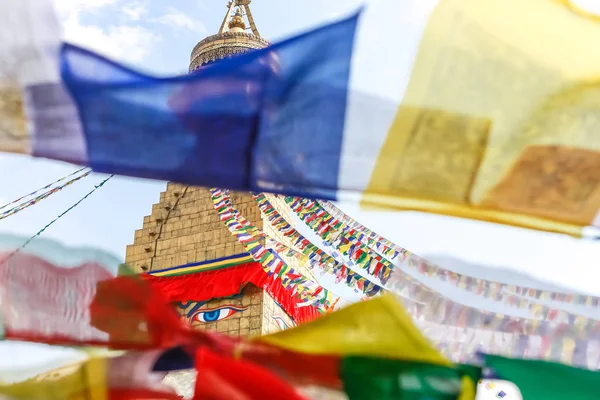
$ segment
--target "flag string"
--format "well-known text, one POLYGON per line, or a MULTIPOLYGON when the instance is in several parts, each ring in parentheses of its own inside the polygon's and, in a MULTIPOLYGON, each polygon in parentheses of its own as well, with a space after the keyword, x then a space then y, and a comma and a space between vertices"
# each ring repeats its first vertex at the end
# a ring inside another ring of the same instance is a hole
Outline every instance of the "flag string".
POLYGON ((60 214, 54 219, 48 223, 41 229, 24 242, 21 246, 13 251, 2 263, 3 265, 8 261, 15 255, 26 247, 32 241, 39 236, 45 231, 52 225, 81 203, 90 196, 97 190, 106 184, 110 179, 114 177, 114 174, 108 177, 101 182, 97 185, 90 191, 84 196, 60 214))
POLYGON ((24 195, 17 199, 5 204, 2 206, 0 206, 0 210, 2 210, 9 206, 13 204, 15 204, 28 197, 30 197, 34 195, 43 190, 47 189, 60 182, 75 175, 88 168, 87 167, 83 167, 74 172, 59 179, 45 186, 25 195, 24 195))

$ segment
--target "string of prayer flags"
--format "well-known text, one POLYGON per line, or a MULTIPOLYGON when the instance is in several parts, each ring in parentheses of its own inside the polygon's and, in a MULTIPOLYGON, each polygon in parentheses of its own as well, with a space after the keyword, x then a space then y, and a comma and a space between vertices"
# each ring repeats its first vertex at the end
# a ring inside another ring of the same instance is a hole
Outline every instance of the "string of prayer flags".
POLYGON ((0 211, 13 204, 19 203, 26 198, 37 194, 40 192, 50 188, 55 185, 67 179, 79 174, 83 172, 87 168, 81 168, 68 175, 61 178, 41 188, 20 197, 0 207, 0 211))
POLYGON ((335 275, 337 283, 343 282, 348 286, 355 290, 363 293, 368 297, 374 296, 382 291, 382 287, 372 282, 366 278, 356 273, 346 266, 335 259, 313 244, 285 220, 267 199, 266 194, 253 195, 257 203, 262 214, 269 223, 286 238, 291 246, 296 247, 301 250, 303 255, 309 258, 312 265, 325 272, 335 275))
MULTIPOLYGON (((550 320, 559 320, 563 318, 574 321, 581 320, 594 316, 593 310, 562 308, 560 304, 550 306, 541 301, 517 295, 509 292, 497 297, 486 291, 482 296, 492 300, 487 302, 487 307, 497 307, 492 310, 499 312, 498 306, 504 307, 508 316, 526 316, 533 319, 550 320)), ((297 199, 299 205, 297 209, 311 216, 308 224, 323 238, 332 241, 339 247, 340 237, 346 237, 351 244, 364 243, 360 232, 348 229, 347 225, 334 218, 317 202, 304 199, 297 199)), ((399 265, 395 265, 391 273, 390 280, 386 283, 386 287, 391 290, 395 286, 398 294, 398 284, 404 285, 406 281, 416 280, 402 270, 399 265)), ((465 304, 457 294, 448 293, 447 296, 453 300, 465 304)), ((458 285, 459 289, 463 290, 462 286, 458 285)), ((473 293, 479 295, 480 291, 473 293)))
MULTIPOLYGON (((83 178, 89 175, 92 171, 89 171, 75 177, 64 183, 36 196, 34 198, 21 203, 7 210, 0 213, 0 220, 4 219, 38 203, 43 200, 69 186, 83 178)), ((17 202, 19 200, 15 200, 15 201, 4 206, 1 208, 4 208, 9 205, 17 202)), ((38 192, 42 189, 32 193, 38 192)))
POLYGON ((307 199, 294 198, 289 196, 284 199, 293 211, 318 235, 328 244, 338 249, 340 253, 347 257, 354 265, 364 270, 368 273, 378 278, 384 287, 390 276, 393 265, 388 261, 384 259, 380 256, 371 252, 364 246, 353 239, 352 241, 339 233, 336 229, 331 227, 316 214, 312 208, 315 202, 307 199), (330 240, 326 239, 331 235, 333 237, 335 233, 335 237, 330 240))
POLYGON ((600 306, 600 297, 591 295, 544 290, 482 279, 454 272, 437 265, 403 248, 372 231, 340 210, 330 202, 318 202, 322 207, 344 223, 362 234, 357 235, 361 241, 395 263, 399 268, 406 267, 412 269, 423 275, 449 283, 463 290, 474 293, 482 297, 514 304, 521 304, 521 300, 527 299, 559 303, 573 304, 596 308, 600 306))
POLYGON ((314 304, 324 312, 331 308, 336 300, 332 300, 332 295, 325 289, 316 283, 309 280, 283 262, 277 254, 264 248, 258 239, 249 234, 236 217, 240 213, 235 213, 232 208, 231 204, 225 191, 218 189, 211 189, 213 205, 221 220, 255 260, 263 265, 267 273, 279 276, 285 286, 301 299, 303 305, 309 305, 314 304))
MULTIPOLYGON (((574 363, 578 365, 593 365, 599 354, 596 348, 598 341, 595 332, 598 325, 597 320, 578 315, 521 299, 512 305, 530 310, 531 319, 525 319, 521 316, 513 316, 475 308, 448 298, 428 288, 399 269, 395 269, 390 279, 383 287, 399 295, 405 305, 427 335, 439 344, 444 353, 453 359, 469 361, 481 350, 501 348, 503 354, 514 356, 536 355, 540 357, 574 363), (568 351, 577 347, 590 349, 586 351, 568 351), (460 334, 462 328, 470 329, 468 335, 460 334), (573 331, 566 333, 573 327, 570 323, 575 323, 577 333, 573 331), (554 333, 555 337, 549 338, 550 332, 554 333), (456 336, 453 343, 450 338, 456 336), (539 336, 530 339, 531 335, 539 336), (545 345, 539 345, 540 340, 545 345)), ((320 220, 314 217, 312 223, 320 220)))

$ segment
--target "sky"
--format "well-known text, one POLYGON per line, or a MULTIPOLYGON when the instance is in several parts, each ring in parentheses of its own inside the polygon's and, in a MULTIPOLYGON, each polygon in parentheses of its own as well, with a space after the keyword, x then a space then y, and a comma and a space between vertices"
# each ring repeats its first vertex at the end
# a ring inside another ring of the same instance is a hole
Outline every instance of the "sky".
MULTIPOLYGON (((341 208, 362 223, 398 244, 420 255, 460 259, 475 265, 509 268, 527 273, 537 278, 581 292, 600 295, 600 272, 594 271, 600 257, 600 242, 574 239, 566 236, 455 218, 412 212, 367 212, 348 204, 340 204, 341 208)), ((163 75, 181 74, 187 71, 191 49, 200 39, 217 32, 226 10, 226 0, 55 0, 66 40, 99 52, 148 73, 163 75)), ((275 41, 351 13, 365 3, 367 7, 361 21, 352 73, 352 85, 360 90, 399 100, 402 96, 421 32, 435 0, 393 2, 380 0, 305 0, 301 1, 253 0, 251 7, 261 36, 275 41)), ((152 205, 159 200, 159 194, 166 186, 165 182, 115 177, 44 232, 43 237, 57 240, 69 246, 90 246, 109 251, 124 260, 126 245, 133 243, 134 231, 142 227, 143 217, 150 214, 152 205)), ((0 206, 78 169, 68 164, 24 156, 0 154, 0 206)), ((81 198, 107 176, 93 174, 30 208, 0 221, 0 233, 16 234, 28 238, 81 198)))

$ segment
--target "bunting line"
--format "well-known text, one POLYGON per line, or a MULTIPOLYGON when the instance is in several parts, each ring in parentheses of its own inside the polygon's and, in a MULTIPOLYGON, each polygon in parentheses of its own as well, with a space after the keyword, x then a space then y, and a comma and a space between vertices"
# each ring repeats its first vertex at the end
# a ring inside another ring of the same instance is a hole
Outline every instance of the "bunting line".
MULTIPOLYGON (((81 175, 74 178, 68 181, 64 184, 56 187, 35 197, 34 199, 21 203, 14 207, 0 214, 0 220, 7 218, 23 210, 32 206, 67 187, 80 180, 90 175, 92 171, 90 170, 81 175)), ((10 205, 16 203, 21 199, 28 197, 34 194, 51 186, 57 182, 61 181, 66 178, 75 174, 75 173, 72 174, 35 191, 1 207, 0 209, 5 208, 10 205)))
POLYGON ((336 283, 344 282, 350 288, 359 293, 363 293, 367 297, 371 297, 380 293, 383 288, 357 273, 335 259, 313 244, 292 226, 282 217, 274 206, 270 203, 265 194, 255 194, 254 198, 263 216, 290 244, 290 248, 297 247, 304 256, 308 258, 312 265, 317 267, 323 273, 328 273, 336 277, 336 283))
MULTIPOLYGON (((561 348, 568 349, 571 343, 578 343, 578 351, 573 353, 572 362, 584 362, 586 366, 595 364, 600 358, 600 321, 573 314, 563 310, 557 310, 527 301, 522 302, 518 306, 530 311, 534 318, 516 317, 471 307, 454 301, 441 294, 434 291, 408 275, 396 267, 383 287, 398 295, 421 329, 427 332, 430 338, 438 337, 438 343, 442 343, 454 332, 463 332, 468 329, 473 335, 462 335, 457 341, 461 343, 460 353, 464 353, 466 357, 473 357, 479 351, 497 347, 495 343, 499 334, 502 338, 509 356, 535 354, 542 358, 559 357, 561 353, 551 349, 561 348), (547 345, 540 344, 544 339, 547 345)), ((318 219, 305 210, 302 214, 306 221, 310 216, 313 230, 319 227, 318 219)), ((293 209, 302 211, 302 202, 289 197, 286 202, 291 203, 293 209)), ((456 355, 447 354, 450 358, 456 355)))
MULTIPOLYGON (((488 293, 483 292, 484 297, 517 310, 527 310, 531 313, 530 318, 544 320, 553 319, 556 313, 567 313, 562 315, 567 319, 571 318, 585 318, 589 315, 559 309, 545 304, 510 293, 505 293, 501 296, 494 297, 488 293)), ((302 199, 301 204, 305 205, 302 211, 317 217, 310 222, 314 231, 317 221, 322 225, 329 225, 329 233, 333 232, 332 236, 337 235, 337 240, 332 244, 339 245, 342 241, 338 238, 348 236, 351 243, 356 243, 359 238, 354 235, 348 235, 343 228, 344 224, 330 216, 317 202, 302 199)), ((401 281, 411 280, 413 279, 400 268, 395 268, 392 273, 397 275, 396 280, 401 281)), ((321 231, 328 231, 324 227, 321 231)), ((457 287, 462 290, 460 286, 457 287)))
POLYGON ((330 292, 314 282, 307 279, 301 274, 288 266, 275 252, 266 249, 257 238, 248 233, 247 229, 236 219, 234 211, 226 191, 219 189, 211 189, 211 196, 215 210, 221 220, 244 247, 252 257, 264 267, 266 272, 271 275, 275 274, 279 276, 287 290, 291 290, 294 295, 304 302, 298 306, 305 305, 316 305, 321 312, 325 312, 333 308, 337 300, 333 299, 330 292))
POLYGON ((43 233, 47 229, 56 222, 69 212, 80 204, 97 190, 106 184, 115 175, 111 175, 103 180, 84 196, 79 200, 64 211, 60 214, 54 219, 48 223, 41 229, 24 242, 22 246, 13 251, 10 255, 5 258, 2 263, 3 264, 7 262, 16 254, 22 250, 32 241, 43 233))
POLYGON ((359 240, 378 251, 399 266, 405 266, 415 270, 425 276, 432 277, 451 284, 459 288, 493 300, 501 300, 505 298, 505 294, 514 294, 516 299, 520 297, 528 297, 532 299, 546 301, 553 301, 570 304, 600 307, 600 297, 591 295, 573 294, 537 289, 516 285, 506 284, 473 277, 454 272, 437 265, 401 247, 376 233, 350 217, 330 202, 316 202, 352 228, 363 233, 363 235, 358 235, 359 240))
POLYGON ((87 167, 83 167, 74 172, 55 181, 47 185, 32 192, 22 196, 17 199, 2 206, 0 206, 0 210, 2 210, 7 207, 13 204, 17 203, 26 198, 32 196, 37 193, 43 190, 47 189, 56 184, 70 177, 75 175, 84 170, 88 168, 87 167))

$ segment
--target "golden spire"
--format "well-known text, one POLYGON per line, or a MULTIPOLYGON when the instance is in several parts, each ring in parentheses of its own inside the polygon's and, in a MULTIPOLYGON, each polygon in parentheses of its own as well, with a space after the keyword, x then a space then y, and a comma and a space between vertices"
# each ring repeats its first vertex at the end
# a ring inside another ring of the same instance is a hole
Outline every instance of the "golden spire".
POLYGON ((246 28, 246 26, 243 18, 241 9, 238 7, 236 12, 232 19, 230 21, 228 25, 230 31, 244 31, 246 28))
POLYGON ((228 10, 223 21, 218 33, 221 34, 226 32, 226 26, 231 31, 245 30, 247 25, 244 20, 244 15, 246 18, 249 26, 255 36, 260 38, 260 35, 254 21, 250 8, 251 0, 231 0, 227 5, 228 10), (237 7, 235 14, 233 14, 233 10, 237 7))

